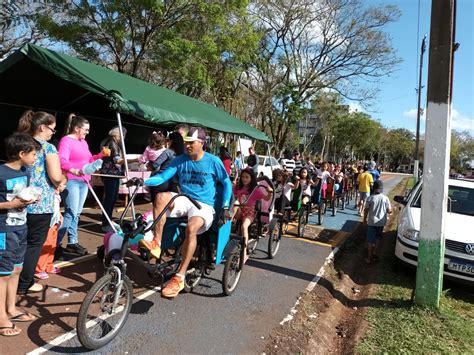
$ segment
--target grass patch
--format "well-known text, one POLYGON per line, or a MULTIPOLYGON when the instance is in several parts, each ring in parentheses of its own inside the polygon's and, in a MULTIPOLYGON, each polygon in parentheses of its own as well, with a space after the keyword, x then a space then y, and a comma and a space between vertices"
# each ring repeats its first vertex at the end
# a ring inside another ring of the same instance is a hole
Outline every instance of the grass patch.
MULTIPOLYGON (((375 307, 369 307, 366 317, 369 327, 364 337, 357 346, 357 353, 445 353, 474 354, 474 291, 466 286, 451 284, 451 288, 443 292, 439 310, 417 306, 411 303, 411 296, 415 281, 415 272, 398 272, 394 271, 395 258, 394 253, 396 239, 395 224, 381 251, 382 259, 378 266, 378 274, 375 281, 377 285, 373 296, 377 301, 373 303, 375 307)), ((399 193, 401 191, 394 191, 391 195, 399 193)))

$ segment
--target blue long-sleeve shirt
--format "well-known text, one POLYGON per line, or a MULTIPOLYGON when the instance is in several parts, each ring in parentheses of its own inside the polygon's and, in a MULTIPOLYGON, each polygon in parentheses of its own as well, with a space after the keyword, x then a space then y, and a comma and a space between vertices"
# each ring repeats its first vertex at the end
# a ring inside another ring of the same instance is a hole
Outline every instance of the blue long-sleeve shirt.
POLYGON ((223 186, 223 197, 222 208, 229 207, 232 194, 232 184, 221 160, 217 157, 206 152, 200 160, 194 161, 190 159, 189 155, 185 154, 176 157, 167 169, 161 173, 150 178, 145 181, 145 186, 155 186, 160 185, 174 176, 177 175, 181 191, 198 201, 214 207, 216 195, 216 184, 219 180, 223 186))

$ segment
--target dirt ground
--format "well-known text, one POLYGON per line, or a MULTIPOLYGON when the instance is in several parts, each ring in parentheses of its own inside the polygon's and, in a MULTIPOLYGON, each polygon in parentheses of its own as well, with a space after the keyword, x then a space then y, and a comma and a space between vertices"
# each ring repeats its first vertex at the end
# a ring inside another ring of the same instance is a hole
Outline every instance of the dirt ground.
MULTIPOLYGON (((302 293, 298 304, 293 312, 293 319, 274 329, 263 353, 268 354, 296 353, 315 354, 349 354, 354 353, 359 340, 365 333, 367 326, 364 315, 369 307, 378 302, 371 297, 373 283, 376 278, 378 270, 378 264, 366 265, 364 259, 366 255, 366 226, 360 225, 350 238, 343 245, 335 256, 334 261, 326 268, 326 272, 312 291, 302 293)), ((384 237, 379 246, 379 253, 383 255, 383 250, 390 246, 389 240, 396 237, 396 232, 384 232, 384 237)), ((390 219, 390 224, 396 222, 398 209, 394 207, 394 212, 390 219)), ((390 225, 386 230, 391 230, 390 225)))

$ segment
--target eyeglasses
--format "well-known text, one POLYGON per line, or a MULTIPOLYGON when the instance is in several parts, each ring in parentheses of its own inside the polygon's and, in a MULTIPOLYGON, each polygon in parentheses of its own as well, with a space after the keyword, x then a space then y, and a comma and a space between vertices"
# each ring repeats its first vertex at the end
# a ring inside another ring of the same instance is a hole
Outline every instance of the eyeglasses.
POLYGON ((80 129, 87 133, 89 133, 90 129, 88 128, 80 127, 80 129))
POLYGON ((49 129, 52 133, 53 134, 57 133, 58 132, 54 129, 50 127, 45 125, 45 127, 49 129))

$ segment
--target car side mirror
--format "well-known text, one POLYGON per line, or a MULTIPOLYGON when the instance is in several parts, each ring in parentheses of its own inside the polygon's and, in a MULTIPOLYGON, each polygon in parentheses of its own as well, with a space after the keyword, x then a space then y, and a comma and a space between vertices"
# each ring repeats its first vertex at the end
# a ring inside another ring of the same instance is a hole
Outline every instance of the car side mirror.
POLYGON ((394 201, 403 205, 406 205, 407 203, 407 201, 405 197, 400 195, 396 195, 398 196, 394 196, 394 201))

